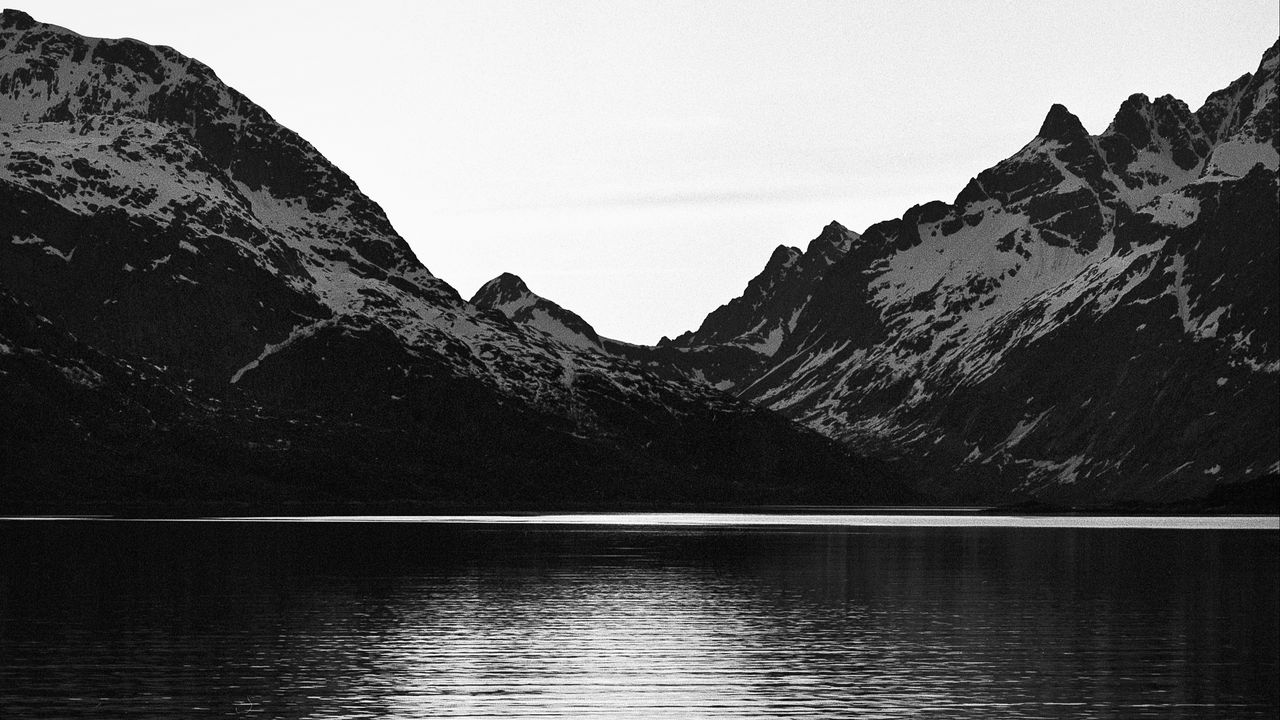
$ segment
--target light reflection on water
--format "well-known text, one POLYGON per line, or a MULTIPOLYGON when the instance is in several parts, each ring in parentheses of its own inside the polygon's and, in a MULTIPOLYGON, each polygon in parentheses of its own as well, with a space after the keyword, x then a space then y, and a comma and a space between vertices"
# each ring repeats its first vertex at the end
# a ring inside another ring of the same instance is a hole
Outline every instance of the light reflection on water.
MULTIPOLYGON (((892 511, 829 513, 735 513, 729 512, 603 513, 484 515, 376 515, 212 517, 189 519, 131 519, 127 522, 336 523, 387 523, 629 527, 648 528, 671 527, 711 528, 722 527, 775 527, 795 529, 821 527, 957 527, 1159 529, 1168 530, 1280 530, 1280 516, 1270 515, 1197 516, 1119 515, 1014 515, 989 512, 983 508, 929 508, 899 508, 892 511)), ((28 516, 0 517, 0 521, 53 521, 76 520, 117 521, 112 516, 28 516)))
POLYGON ((0 717, 783 717, 936 718, 1135 717, 1214 718, 1273 717, 1280 706, 1277 577, 1280 536, 1272 532, 963 527, 775 528, 504 526, 330 523, 65 523, 0 523, 0 717))
POLYGON ((209 518, 213 522, 378 522, 444 524, 597 526, 610 527, 784 527, 799 528, 822 527, 957 527, 1163 529, 1170 530, 1280 530, 1280 516, 1121 516, 1099 515, 1008 515, 983 513, 978 508, 966 513, 939 514, 934 508, 922 508, 916 513, 875 512, 870 514, 776 513, 597 513, 498 515, 366 516, 300 516, 209 518))

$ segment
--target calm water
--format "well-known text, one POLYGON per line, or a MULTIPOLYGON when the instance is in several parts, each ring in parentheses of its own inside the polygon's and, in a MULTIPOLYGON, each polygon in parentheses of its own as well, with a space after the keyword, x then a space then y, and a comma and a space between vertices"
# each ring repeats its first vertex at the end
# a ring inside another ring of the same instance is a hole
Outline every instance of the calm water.
POLYGON ((644 526, 616 525, 345 523, 0 522, 0 718, 373 717, 443 717, 1274 718, 1280 706, 1280 531, 1031 527, 644 526))

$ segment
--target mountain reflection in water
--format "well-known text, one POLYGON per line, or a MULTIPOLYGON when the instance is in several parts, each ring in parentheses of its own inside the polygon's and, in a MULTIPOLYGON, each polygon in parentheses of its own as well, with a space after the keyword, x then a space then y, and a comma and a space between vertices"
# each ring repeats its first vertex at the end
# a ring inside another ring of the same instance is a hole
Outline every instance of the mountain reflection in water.
POLYGON ((0 523, 0 717, 18 717, 650 717, 1227 718, 1274 717, 1280 706, 1277 574, 1280 534, 1270 531, 964 527, 762 528, 498 526, 391 523, 0 523))

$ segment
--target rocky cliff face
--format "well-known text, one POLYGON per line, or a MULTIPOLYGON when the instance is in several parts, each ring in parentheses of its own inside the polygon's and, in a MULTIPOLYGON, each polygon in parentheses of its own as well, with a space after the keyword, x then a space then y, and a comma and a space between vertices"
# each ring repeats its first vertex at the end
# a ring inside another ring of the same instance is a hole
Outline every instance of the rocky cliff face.
MULTIPOLYGON (((709 315, 702 328, 677 342, 709 352, 754 343, 768 361, 736 366, 722 382, 739 396, 785 413, 854 448, 914 466, 933 490, 957 499, 988 500, 1020 495, 1067 502, 1180 499, 1280 471, 1278 322, 1276 97, 1277 47, 1270 48, 1258 69, 1210 96, 1198 112, 1171 96, 1127 98, 1104 133, 1092 137, 1064 106, 1052 106, 1036 138, 1016 154, 974 177, 952 203, 930 202, 838 244, 833 261, 801 275, 787 273, 805 258, 795 250, 779 249, 742 296, 709 315), (771 289, 784 286, 793 317, 773 309, 771 289)), ((699 353, 683 354, 683 373, 697 374, 699 353)))
POLYGON ((599 352, 594 331, 551 303, 510 304, 502 278, 472 305, 419 263, 376 205, 313 148, 195 60, 135 41, 86 38, 13 10, 0 15, 0 315, 3 397, 13 409, 4 418, 6 500, 59 503, 80 500, 244 501, 349 500, 481 504, 818 498, 828 493, 869 502, 901 495, 881 471, 783 418, 676 375, 660 376, 631 361, 599 352), (28 415, 43 418, 56 433, 17 433, 28 415), (545 317, 570 335, 536 326, 545 317))

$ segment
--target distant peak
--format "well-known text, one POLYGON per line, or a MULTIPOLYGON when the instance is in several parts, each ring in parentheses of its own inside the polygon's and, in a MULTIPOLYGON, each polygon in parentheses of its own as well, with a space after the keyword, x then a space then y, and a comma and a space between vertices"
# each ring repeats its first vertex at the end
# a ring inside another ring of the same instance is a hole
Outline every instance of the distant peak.
POLYGON ((488 284, 495 284, 501 286, 519 288, 528 291, 526 283, 520 277, 512 273, 504 272, 489 282, 488 284))
POLYGON ((1063 105, 1055 103, 1051 107, 1038 133, 1038 137, 1048 140, 1055 140, 1068 142, 1089 135, 1077 117, 1073 114, 1063 105))
POLYGON ((513 321, 533 328, 571 346, 596 350, 601 349, 601 340, 595 330, 581 317, 550 300, 533 293, 519 276, 511 273, 503 273, 482 286, 469 301, 475 307, 500 313, 513 321))
POLYGON ((856 233, 854 233, 840 223, 834 220, 825 226, 814 242, 823 242, 832 245, 843 245, 856 236, 856 233))
POLYGON ((832 251, 843 254, 851 244, 858 236, 840 223, 833 220, 825 226, 819 235, 810 242, 806 250, 806 254, 817 250, 823 255, 828 257, 832 251))
POLYGON ((1151 142, 1150 118, 1152 107, 1151 102, 1147 95, 1140 93, 1135 93, 1127 98, 1119 107, 1108 131, 1122 134, 1136 148, 1146 147, 1151 142))
POLYGON ((505 272, 485 283, 479 288, 470 300, 472 304, 481 307, 491 308, 496 305, 516 299, 533 295, 523 280, 517 275, 505 272))
POLYGON ((799 249, 780 244, 776 247, 771 256, 771 258, 784 260, 799 254, 799 249))
POLYGON ((1127 98, 1120 106, 1117 112, 1118 115, 1122 113, 1129 113, 1144 114, 1151 106, 1150 98, 1145 93, 1134 93, 1127 98))
POLYGON ((775 249, 766 264, 766 268, 765 272, 789 265, 801 255, 800 249, 783 245, 779 245, 775 249))
POLYGON ((969 180, 969 181, 958 195, 954 203, 955 207, 963 208, 973 202, 979 202, 989 198, 988 194, 976 177, 969 180))
POLYGON ((4 9, 0 16, 0 28, 13 28, 19 30, 25 30, 35 26, 38 23, 29 15, 22 11, 14 9, 4 9))

